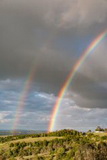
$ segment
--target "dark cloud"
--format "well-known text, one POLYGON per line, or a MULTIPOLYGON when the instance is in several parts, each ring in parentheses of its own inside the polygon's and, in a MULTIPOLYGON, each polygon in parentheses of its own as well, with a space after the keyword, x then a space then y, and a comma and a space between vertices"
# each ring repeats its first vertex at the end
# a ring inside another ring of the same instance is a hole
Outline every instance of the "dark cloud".
POLYGON ((35 68, 37 68, 38 72, 36 79, 43 80, 48 83, 58 82, 58 85, 63 82, 66 76, 72 67, 76 60, 77 56, 75 58, 76 51, 71 47, 64 44, 69 42, 62 42, 61 41, 63 35, 68 38, 70 34, 72 38, 70 39, 72 46, 79 45, 74 43, 75 36, 79 37, 81 34, 78 30, 82 31, 83 36, 85 31, 91 24, 96 32, 96 29, 93 24, 98 23, 99 25, 97 31, 102 30, 101 24, 105 25, 106 19, 106 3, 104 0, 101 4, 100 0, 99 0, 96 5, 96 1, 90 2, 87 1, 83 3, 83 1, 79 0, 75 2, 59 0, 57 1, 50 0, 41 1, 35 0, 37 1, 31 0, 30 2, 24 0, 20 1, 14 0, 2 0, 0 6, 0 31, 1 35, 0 46, 0 70, 1 76, 22 76, 27 75, 34 62, 35 64, 35 68), (56 43, 57 45, 58 41, 59 41, 62 43, 59 49, 54 43, 56 43), (64 45, 70 48, 69 52, 65 49, 61 49, 64 45), (89 11, 91 7, 92 12, 89 11), (91 13, 94 16, 90 16, 91 13), (83 26, 85 29, 82 30, 83 26), (100 10, 97 9, 100 8, 100 10))
POLYGON ((76 95, 74 98, 77 104, 78 105, 82 107, 97 108, 107 108, 107 76, 106 72, 107 68, 106 61, 106 49, 105 42, 106 41, 102 42, 96 50, 93 50, 93 51, 89 56, 83 63, 76 75, 75 74, 74 80, 73 80, 71 89, 73 90, 76 95))
MULTIPOLYGON (((26 81, 32 69, 35 68, 35 75, 25 105, 25 114, 22 115, 22 128, 24 127, 26 119, 29 119, 27 127, 31 121, 28 117, 32 117, 33 111, 38 110, 33 117, 38 116, 38 121, 42 119, 38 114, 42 114, 42 109, 44 113, 43 117, 46 117, 44 124, 45 128, 49 121, 51 110, 54 105, 56 100, 56 96, 74 65, 92 40, 101 32, 107 28, 107 1, 103 0, 78 0, 74 1, 68 0, 46 0, 42 1, 36 0, 32 0, 28 1, 24 0, 2 0, 0 3, 0 75, 0 113, 3 113, 4 117, 0 115, 2 124, 9 121, 10 124, 13 119, 13 114, 8 118, 5 117, 10 115, 9 111, 15 112, 17 106, 20 100, 20 96, 26 81)), ((107 57, 106 50, 107 50, 106 37, 92 52, 80 67, 68 89, 68 90, 64 98, 63 107, 77 106, 81 107, 81 112, 87 115, 83 108, 106 108, 107 100, 107 65, 106 61, 107 57)), ((95 114, 101 112, 97 109, 96 109, 95 114)), ((74 115, 80 110, 77 108, 74 115)), ((73 123, 78 126, 81 123, 73 123)), ((91 111, 88 115, 90 120, 91 111)), ((37 127, 42 122, 38 122, 37 127)), ((102 124, 105 121, 101 120, 102 124)), ((106 109, 102 111, 106 111, 106 109)))
MULTIPOLYGON (((69 61, 69 65, 64 65, 66 56, 64 56, 64 52, 62 55, 59 50, 55 50, 55 48, 51 48, 54 39, 56 39, 57 35, 57 30, 52 29, 48 30, 49 26, 45 24, 45 19, 43 16, 46 11, 45 7, 40 3, 37 1, 28 2, 26 1, 15 1, 9 0, 11 1, 2 1, 0 7, 0 18, 1 22, 0 29, 1 36, 0 45, 1 54, 0 55, 0 71, 1 75, 8 76, 18 76, 27 75, 30 70, 32 67, 33 63, 35 63, 35 68, 37 68, 39 74, 40 72, 42 73, 37 75, 41 78, 51 77, 52 73, 56 72, 56 76, 58 75, 57 70, 62 71, 64 68, 66 72, 67 66, 71 66, 69 61)), ((62 75, 61 71, 60 75, 62 75)))

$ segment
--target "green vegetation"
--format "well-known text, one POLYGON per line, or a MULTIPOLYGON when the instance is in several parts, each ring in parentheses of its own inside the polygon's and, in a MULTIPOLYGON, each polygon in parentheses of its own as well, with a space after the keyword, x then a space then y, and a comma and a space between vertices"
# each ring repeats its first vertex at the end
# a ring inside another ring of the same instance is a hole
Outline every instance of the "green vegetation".
POLYGON ((107 133, 103 136, 97 134, 97 135, 91 132, 84 133, 73 130, 60 130, 62 131, 58 131, 49 133, 45 133, 28 135, 20 135, 14 136, 0 137, 0 156, 1 160, 24 160, 22 159, 31 160, 107 160, 107 133))
POLYGON ((107 128, 104 129, 99 126, 98 126, 95 131, 98 131, 107 132, 107 128))

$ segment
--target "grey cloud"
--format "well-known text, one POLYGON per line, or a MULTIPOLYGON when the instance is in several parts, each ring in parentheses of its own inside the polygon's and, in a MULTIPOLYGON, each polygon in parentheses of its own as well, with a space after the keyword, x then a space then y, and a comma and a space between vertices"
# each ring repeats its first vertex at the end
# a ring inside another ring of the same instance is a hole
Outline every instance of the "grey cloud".
POLYGON ((76 104, 82 107, 97 108, 107 108, 107 76, 106 72, 107 70, 106 55, 106 50, 107 48, 104 41, 94 50, 93 51, 86 60, 85 60, 74 78, 74 79, 71 85, 71 89, 76 95, 75 97, 74 95, 74 99, 76 103, 76 104))
POLYGON ((58 114, 54 129, 54 130, 67 128, 70 129, 72 128, 75 129, 83 131, 86 131, 90 129, 95 130, 96 126, 101 125, 99 126, 106 127, 106 123, 107 119, 106 117, 107 111, 106 109, 101 109, 103 110, 96 108, 92 109, 86 108, 81 108, 74 104, 75 105, 69 106, 64 112, 63 108, 60 108, 59 114, 58 114))
POLYGON ((66 26, 68 26, 66 27, 74 25, 74 27, 78 27, 78 25, 82 26, 83 28, 88 26, 89 28, 92 25, 100 23, 103 23, 107 17, 106 15, 107 9, 107 2, 105 0, 101 1, 102 0, 95 1, 97 0, 92 1, 84 0, 78 0, 74 2, 73 1, 73 5, 70 1, 67 9, 64 14, 63 12, 63 16, 62 18, 64 24, 64 21, 66 26))
POLYGON ((19 81, 9 79, 0 81, 0 111, 17 111, 18 107, 23 104, 24 106, 24 112, 39 111, 43 110, 42 111, 50 113, 53 106, 54 105, 57 98, 53 93, 47 93, 40 90, 42 89, 39 89, 39 85, 34 83, 29 90, 29 91, 26 90, 24 86, 25 85, 25 81, 19 80, 19 81), (24 98, 22 97, 27 96, 24 98), (36 88, 35 86, 36 84, 36 88))
MULTIPOLYGON (((70 128, 82 130, 86 131, 86 130, 90 129, 94 130, 95 129, 97 125, 101 125, 102 127, 106 127, 107 118, 106 117, 107 111, 106 109, 90 108, 86 108, 87 106, 84 108, 77 106, 77 100, 79 99, 73 100, 76 95, 77 96, 78 96, 76 92, 75 87, 74 90, 67 92, 62 100, 60 107, 58 111, 57 118, 55 123, 54 130, 65 128, 70 128), (82 129, 81 127, 82 124, 82 129), (75 96, 74 95, 75 92, 75 96)), ((28 95, 26 100, 24 102, 25 106, 23 112, 20 113, 20 122, 17 126, 18 129, 30 129, 41 130, 41 128, 45 130, 47 129, 51 118, 51 111, 56 101, 57 97, 53 94, 49 94, 49 93, 31 90, 28 95)), ((17 104, 21 103, 20 102, 20 100, 17 95, 21 96, 20 93, 23 93, 17 90, 9 91, 3 94, 3 88, 2 90, 2 94, 0 102, 1 102, 0 106, 0 129, 4 129, 5 128, 9 129, 13 127, 14 119, 16 114, 17 104), (4 108, 1 107, 4 102, 4 108)), ((9 80, 2 80, 2 84, 15 84, 19 85, 20 84, 15 82, 17 81, 9 80)), ((87 100, 87 97, 83 98, 87 100)), ((84 103, 84 101, 83 101, 81 107, 84 103)), ((98 104, 98 101, 96 101, 96 104, 98 104)), ((4 87, 4 92, 5 92, 5 88, 4 87)), ((80 100, 79 103, 80 105, 80 100)))
POLYGON ((70 60, 69 61, 67 67, 65 64, 64 65, 66 56, 59 51, 53 48, 51 48, 51 44, 55 36, 54 35, 54 30, 48 31, 48 28, 45 27, 45 23, 41 24, 42 22, 41 18, 39 18, 35 8, 32 11, 33 4, 30 6, 26 4, 27 5, 20 5, 24 3, 21 1, 22 2, 13 1, 9 1, 12 3, 6 2, 8 1, 3 1, 1 7, 1 15, 0 13, 1 21, 1 36, 2 38, 0 42, 1 53, 0 56, 0 69, 1 77, 4 76, 10 76, 17 77, 26 76, 30 71, 32 67, 33 63, 35 63, 35 70, 37 70, 36 76, 39 80, 42 79, 48 83, 49 82, 53 80, 53 82, 56 81, 54 77, 59 75, 59 73, 63 80, 64 79, 64 75, 63 75, 62 71, 67 69, 71 67, 70 60), (17 5, 15 4, 18 3, 17 5))
MULTIPOLYGON (((2 0, 0 3, 0 36, 1 34, 0 43, 0 78, 9 77, 21 79, 27 77, 34 63, 36 72, 35 77, 35 81, 41 83, 41 90, 45 92, 53 93, 57 94, 70 71, 80 55, 80 51, 78 46, 80 42, 83 44, 87 41, 88 37, 92 38, 97 35, 105 28, 107 27, 107 1, 103 0, 78 0, 74 1, 68 0, 43 0, 45 1, 35 0, 28 1, 22 0, 2 0), (66 39, 70 39, 71 43, 67 46, 68 41, 62 41, 62 37, 66 37, 66 39), (79 51, 74 51, 76 47, 79 51), (77 40, 80 39, 77 44, 77 40)), ((74 100, 79 106, 84 107, 106 107, 106 87, 105 83, 107 80, 107 76, 106 71, 107 67, 106 62, 106 43, 103 47, 102 45, 94 52, 99 52, 96 59, 96 53, 83 64, 81 68, 76 75, 71 87, 69 87, 77 96, 74 100)), ((19 87, 15 84, 9 88, 9 83, 4 87, 9 90, 11 87, 12 89, 16 86, 19 87)), ((20 85, 20 90, 21 88, 24 85, 20 85)), ((83 50, 86 48, 84 44, 83 50)), ((3 88, 3 84, 1 84, 1 88, 3 88)))
MULTIPOLYGON (((85 21, 90 19, 89 24, 96 23, 97 19, 99 20, 99 14, 106 19, 106 16, 103 16, 103 14, 106 15, 106 1, 103 1, 100 5, 100 0, 96 2, 97 1, 84 1, 79 0, 74 2, 61 0, 54 0, 49 1, 49 0, 42 1, 34 0, 29 1, 21 0, 23 1, 11 0, 2 0, 0 7, 0 24, 1 30, 0 28, 1 37, 0 46, 1 50, 0 59, 0 71, 1 75, 5 75, 22 76, 27 74, 32 66, 33 63, 35 63, 35 66, 38 70, 38 76, 41 80, 44 76, 44 80, 49 82, 56 79, 60 79, 58 78, 59 73, 63 83, 64 78, 65 78, 64 74, 67 75, 69 70, 70 70, 76 59, 73 50, 71 50, 71 57, 66 57, 67 51, 63 52, 53 47, 54 43, 54 40, 57 40, 62 34, 66 34, 67 30, 65 31, 63 26, 69 26, 70 22, 71 29, 68 33, 72 35, 72 41, 74 38, 74 29, 72 26, 72 24, 78 27, 79 30, 81 28, 85 25, 87 29, 87 24, 85 21), (82 27, 78 23, 74 21, 80 21, 80 19, 84 19, 81 21, 82 27), (90 22, 93 17, 96 18, 90 22), (95 16, 90 16, 91 13, 95 16), (94 12, 98 12, 95 15, 94 12), (89 11, 91 7, 91 12, 89 11), (97 9, 100 8, 100 10, 97 9), (95 17, 98 16, 98 18, 95 17), (56 76, 56 78, 53 77, 56 76)), ((75 33, 76 35, 76 30, 75 33)))

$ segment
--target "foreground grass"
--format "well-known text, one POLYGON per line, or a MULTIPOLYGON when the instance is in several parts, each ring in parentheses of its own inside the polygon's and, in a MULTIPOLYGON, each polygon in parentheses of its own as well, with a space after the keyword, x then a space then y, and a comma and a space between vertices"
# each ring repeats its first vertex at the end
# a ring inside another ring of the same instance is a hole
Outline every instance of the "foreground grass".
MULTIPOLYGON (((19 144, 23 144, 24 143, 28 144, 31 143, 29 144, 42 141, 51 141, 55 139, 61 139, 64 137, 37 137, 35 138, 29 137, 27 138, 14 140, 8 141, 10 142, 0 143, 0 150, 2 151, 3 149, 4 152, 8 152, 8 149, 9 151, 11 147, 9 146, 12 144, 16 145, 19 144)), ((35 159, 33 160, 37 159, 37 156, 33 155, 29 155, 31 156, 23 156, 23 158, 18 156, 14 157, 13 156, 9 158, 11 159, 9 160, 13 159, 20 160, 25 159, 29 160, 27 159, 35 159)), ((43 154, 38 154, 38 156, 50 157, 49 156, 49 155, 45 153, 41 153, 43 154)), ((4 138, 8 136, 2 136, 4 138)), ((2 160, 1 156, 0 159, 1 160, 2 160)))

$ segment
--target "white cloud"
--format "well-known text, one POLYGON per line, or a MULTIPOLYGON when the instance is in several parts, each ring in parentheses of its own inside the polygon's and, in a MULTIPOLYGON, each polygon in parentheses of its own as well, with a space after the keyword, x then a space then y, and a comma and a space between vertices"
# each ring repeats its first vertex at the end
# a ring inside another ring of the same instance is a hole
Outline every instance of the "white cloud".
POLYGON ((7 118, 7 116, 11 115, 13 113, 9 111, 3 111, 1 112, 0 113, 0 123, 5 123, 3 124, 8 123, 9 123, 13 120, 11 118, 7 118))
POLYGON ((81 130, 81 131, 85 131, 89 129, 95 130, 94 129, 99 125, 103 126, 101 127, 106 127, 107 120, 106 116, 107 112, 107 109, 96 109, 98 108, 93 109, 81 108, 75 105, 73 106, 65 106, 67 107, 66 110, 63 110, 63 105, 61 105, 59 111, 57 115, 57 118, 55 123, 54 130, 67 128, 81 130))

